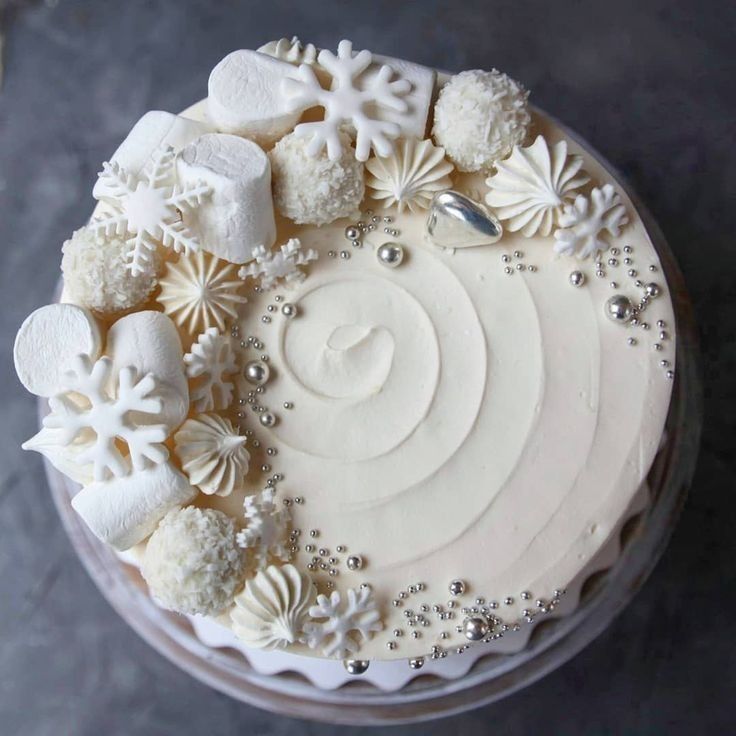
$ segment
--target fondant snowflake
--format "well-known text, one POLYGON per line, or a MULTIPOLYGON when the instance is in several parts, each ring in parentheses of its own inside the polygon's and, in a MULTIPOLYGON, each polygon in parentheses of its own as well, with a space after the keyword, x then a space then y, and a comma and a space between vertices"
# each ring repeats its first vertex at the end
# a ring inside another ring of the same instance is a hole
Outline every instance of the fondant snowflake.
POLYGON ((138 176, 130 174, 116 162, 105 162, 99 176, 105 185, 105 193, 101 197, 114 211, 93 219, 90 226, 96 234, 111 236, 115 235, 125 237, 130 249, 128 253, 128 267, 134 275, 143 274, 152 274, 155 269, 153 256, 159 242, 177 252, 197 251, 200 246, 198 239, 183 222, 182 213, 199 205, 211 194, 211 188, 202 182, 182 186, 176 183, 175 164, 175 154, 172 147, 156 149, 143 173, 138 176))
POLYGON ((238 532, 237 541, 240 547, 253 549, 258 569, 265 569, 268 563, 269 555, 285 561, 290 560, 290 554, 286 544, 286 538, 287 528, 290 521, 290 515, 287 509, 279 506, 275 502, 273 489, 267 488, 259 494, 246 497, 244 502, 245 516, 248 523, 246 528, 238 532))
POLYGON ((386 64, 362 85, 357 84, 358 77, 372 64, 373 58, 369 51, 363 50, 354 55, 351 42, 343 39, 338 46, 337 56, 328 50, 321 50, 317 58, 319 65, 332 76, 330 89, 323 89, 312 66, 307 64, 300 65, 295 78, 286 78, 282 84, 289 108, 294 111, 320 106, 325 110, 324 120, 297 125, 294 132, 301 137, 312 137, 306 153, 316 157, 326 145, 330 160, 339 160, 342 151, 339 134, 340 127, 348 122, 356 131, 355 153, 357 160, 364 161, 368 159, 372 147, 379 156, 387 156, 394 150, 391 141, 402 133, 400 124, 381 119, 379 109, 384 108, 400 113, 408 112, 408 102, 403 98, 411 89, 411 83, 406 79, 391 80, 394 71, 386 64))
POLYGON ((605 233, 617 238, 622 227, 629 222, 620 197, 611 184, 606 184, 601 188, 593 188, 589 198, 579 194, 572 204, 565 205, 558 219, 560 227, 553 233, 556 241, 554 248, 556 252, 568 255, 575 255, 582 260, 608 247, 608 243, 600 237, 605 233))
POLYGON ((347 603, 342 606, 340 592, 333 591, 329 599, 324 595, 319 595, 316 604, 310 608, 309 615, 314 619, 325 619, 322 621, 310 621, 303 626, 310 648, 321 646, 324 656, 342 658, 359 650, 361 641, 370 639, 373 633, 382 630, 383 626, 378 609, 370 588, 366 587, 356 592, 353 588, 347 590, 347 603))
POLYGON ((61 392, 48 400, 52 412, 43 421, 45 427, 61 430, 58 441, 66 447, 76 440, 86 440, 90 444, 77 457, 76 462, 81 465, 92 464, 94 481, 106 480, 110 474, 119 477, 128 474, 131 468, 138 470, 145 468, 148 460, 155 465, 168 459, 168 451, 162 443, 168 435, 164 424, 139 424, 142 414, 153 420, 160 416, 162 409, 162 399, 156 395, 157 384, 151 373, 137 380, 135 368, 125 367, 113 378, 112 361, 106 356, 93 363, 88 355, 79 355, 74 360, 70 369, 65 373, 61 392), (121 449, 121 443, 127 447, 127 456, 121 449))
POLYGON ((252 252, 255 261, 243 266, 237 274, 243 279, 249 277, 260 278, 260 286, 264 289, 270 289, 276 286, 281 278, 287 286, 300 282, 305 278, 305 274, 299 267, 319 258, 317 253, 314 249, 301 250, 301 243, 298 239, 292 238, 277 251, 268 250, 262 246, 255 247, 252 252))
POLYGON ((247 299, 237 293, 244 285, 237 279, 236 266, 200 251, 190 255, 182 255, 177 263, 168 263, 165 273, 159 280, 161 290, 157 299, 163 306, 165 312, 181 327, 185 328, 192 335, 214 326, 224 331, 226 318, 237 318, 237 305, 245 303, 247 299))
POLYGON ((185 354, 183 359, 188 377, 200 380, 190 389, 190 399, 194 407, 200 412, 226 409, 231 403, 234 385, 224 377, 238 372, 230 340, 219 332, 218 328, 212 327, 204 331, 192 346, 190 353, 185 354))

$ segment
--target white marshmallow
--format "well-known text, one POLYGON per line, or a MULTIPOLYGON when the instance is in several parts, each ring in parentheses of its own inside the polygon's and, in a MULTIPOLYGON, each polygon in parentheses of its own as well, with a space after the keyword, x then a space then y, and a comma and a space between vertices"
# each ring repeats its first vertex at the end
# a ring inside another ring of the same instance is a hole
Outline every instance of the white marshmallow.
POLYGON ((241 264, 252 260, 252 249, 260 245, 268 249, 275 243, 276 233, 271 187, 271 171, 268 157, 260 147, 250 140, 227 134, 206 134, 184 148, 177 158, 177 175, 181 184, 204 182, 212 188, 212 195, 198 207, 186 213, 186 224, 198 237, 204 249, 231 263, 241 264))
POLYGON ((189 503, 198 493, 197 489, 191 486, 186 478, 169 461, 122 477, 94 483, 83 488, 72 500, 72 506, 85 522, 97 538, 119 550, 123 551, 142 541, 154 531, 159 521, 169 511, 177 506, 189 503))
POLYGON ((283 79, 294 74, 295 70, 292 64, 255 51, 241 50, 231 53, 218 63, 209 76, 207 106, 209 117, 221 132, 230 133, 248 137, 267 148, 294 128, 301 115, 301 111, 292 112, 287 109, 286 99, 281 90, 281 83, 283 79))
POLYGON ((414 136, 423 140, 426 136, 429 113, 434 93, 436 78, 436 73, 433 69, 414 63, 400 59, 378 55, 373 55, 373 62, 359 78, 358 85, 364 88, 367 82, 375 77, 383 65, 389 65, 395 73, 391 80, 406 79, 412 84, 410 92, 401 98, 409 104, 409 110, 403 114, 384 108, 379 108, 371 113, 381 119, 395 122, 401 126, 402 136, 414 136))
POLYGON ((82 354, 89 355, 93 361, 100 356, 102 341, 98 326, 91 312, 81 307, 70 304, 51 304, 38 309, 28 316, 19 329, 14 343, 14 359, 16 371, 21 382, 28 391, 40 396, 48 397, 57 393, 61 386, 61 379, 72 358, 82 354))
MULTIPOLYGON (((129 174, 138 175, 145 167, 154 151, 160 147, 171 146, 177 152, 197 137, 214 129, 211 125, 162 111, 149 111, 140 118, 109 160, 117 163, 129 174)), ((93 189, 93 195, 97 200, 108 194, 104 180, 97 179, 93 189)))
POLYGON ((156 416, 156 423, 165 423, 171 433, 186 419, 189 408, 188 384, 184 369, 182 345, 175 325, 169 317, 162 313, 154 311, 143 311, 128 315, 116 321, 108 331, 106 349, 113 362, 113 376, 117 376, 119 371, 126 366, 134 366, 140 377, 150 372, 160 381, 156 391, 163 397, 163 412, 160 418, 156 416))

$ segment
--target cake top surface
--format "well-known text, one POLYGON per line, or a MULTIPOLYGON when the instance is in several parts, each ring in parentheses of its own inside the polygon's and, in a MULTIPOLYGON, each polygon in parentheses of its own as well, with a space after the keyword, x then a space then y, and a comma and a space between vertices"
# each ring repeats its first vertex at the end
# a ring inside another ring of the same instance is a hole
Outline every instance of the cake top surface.
POLYGON ((94 187, 95 213, 63 246, 63 302, 34 311, 19 330, 14 353, 19 377, 29 390, 50 400, 41 431, 26 444, 83 487, 71 502, 95 535, 118 550, 133 550, 154 598, 171 611, 214 617, 247 645, 350 660, 441 657, 492 641, 555 610, 562 594, 626 521, 659 447, 674 378, 675 321, 658 255, 630 198, 598 159, 543 114, 530 109, 524 87, 499 71, 470 70, 450 77, 413 63, 358 51, 343 40, 335 53, 281 38, 256 51, 238 50, 211 71, 207 98, 180 115, 156 111, 145 114, 103 168, 94 187))

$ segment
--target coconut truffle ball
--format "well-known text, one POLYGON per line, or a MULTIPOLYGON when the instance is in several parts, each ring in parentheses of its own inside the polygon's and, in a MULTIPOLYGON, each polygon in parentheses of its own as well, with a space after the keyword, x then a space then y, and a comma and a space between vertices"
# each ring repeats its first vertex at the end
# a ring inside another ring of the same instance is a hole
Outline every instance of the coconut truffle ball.
POLYGON ((161 606, 179 613, 211 615, 221 611, 232 603, 235 594, 241 586, 245 571, 245 556, 236 543, 236 528, 233 520, 223 512, 190 506, 169 511, 149 539, 140 570, 153 596, 161 606))
POLYGON ((433 136, 459 170, 468 172, 491 169, 495 162, 508 156, 515 145, 521 144, 526 136, 530 121, 527 101, 528 93, 521 85, 506 75, 494 69, 489 72, 478 70, 465 71, 452 77, 440 92, 434 111, 433 136))
POLYGON ((155 275, 143 275, 133 276, 127 266, 127 253, 129 246, 119 237, 99 238, 87 227, 74 232, 71 239, 64 243, 62 249, 63 256, 61 264, 66 292, 75 303, 102 315, 112 315, 132 308, 146 301, 157 283, 155 275))
POLYGON ((281 139, 269 154, 271 163, 275 205, 283 216, 299 224, 324 225, 340 218, 355 214, 364 196, 364 164, 356 160, 349 136, 342 130, 339 135, 343 153, 337 161, 330 161, 325 149, 316 157, 310 157, 306 152, 310 138, 301 138, 292 133, 281 139))

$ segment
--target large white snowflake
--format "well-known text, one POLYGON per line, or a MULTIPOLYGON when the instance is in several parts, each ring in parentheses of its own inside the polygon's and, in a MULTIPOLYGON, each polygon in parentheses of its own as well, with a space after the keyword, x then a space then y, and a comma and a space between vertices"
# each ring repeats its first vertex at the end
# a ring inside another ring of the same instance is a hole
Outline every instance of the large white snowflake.
POLYGON ((347 590, 347 603, 342 606, 340 592, 333 591, 329 599, 324 595, 319 595, 316 604, 310 608, 309 615, 314 619, 324 619, 305 623, 304 629, 310 649, 321 646, 324 656, 342 658, 359 650, 361 641, 370 639, 373 633, 382 630, 383 624, 370 588, 366 587, 356 592, 353 588, 347 590))
POLYGON ((192 346, 191 351, 183 356, 187 374, 190 378, 199 379, 190 390, 190 401, 199 412, 227 409, 232 400, 233 384, 225 379, 238 371, 230 339, 221 334, 217 328, 211 327, 203 332, 192 346))
POLYGON ((285 78, 282 89, 287 97, 287 104, 293 112, 320 105, 325 111, 324 120, 297 125, 294 132, 301 137, 312 137, 306 152, 311 156, 317 156, 326 145, 330 160, 339 160, 342 150, 339 133, 340 127, 346 123, 352 125, 356 132, 355 157, 362 162, 368 159, 372 147, 379 156, 389 156, 393 149, 391 142, 402 133, 400 124, 381 119, 380 107, 400 113, 408 112, 408 102, 403 98, 411 89, 411 83, 405 79, 391 80, 394 71, 386 64, 362 86, 357 84, 358 77, 373 63, 372 54, 365 49, 353 55, 352 42, 343 39, 338 46, 337 56, 328 50, 321 50, 318 56, 318 64, 332 76, 330 89, 323 89, 311 65, 301 64, 294 78, 285 78))
POLYGON ((240 547, 253 549, 258 569, 263 569, 268 565, 269 555, 285 561, 290 560, 290 553, 286 545, 286 535, 291 516, 285 507, 279 507, 275 502, 273 489, 267 488, 259 494, 246 497, 244 502, 245 516, 248 523, 246 528, 238 532, 237 541, 240 547))
POLYGON ((61 430, 58 441, 66 447, 76 440, 84 440, 88 445, 77 457, 76 462, 81 465, 92 464, 94 479, 98 481, 107 479, 110 474, 119 477, 128 474, 131 468, 138 470, 145 468, 148 460, 155 465, 167 460, 168 452, 163 443, 167 436, 166 426, 162 424, 140 424, 141 414, 153 420, 161 416, 162 400, 157 394, 157 387, 154 375, 148 374, 137 380, 135 368, 125 367, 119 371, 117 378, 113 380, 112 360, 105 356, 93 364, 89 356, 79 355, 74 359, 70 368, 63 376, 62 392, 49 399, 51 413, 44 418, 44 427, 61 430), (128 455, 123 454, 121 442, 127 447, 128 455))
POLYGON ((605 233, 617 238, 622 226, 628 223, 628 218, 623 204, 619 195, 611 184, 606 184, 601 188, 593 188, 589 198, 579 194, 572 204, 565 205, 558 219, 560 227, 553 233, 556 241, 554 248, 556 252, 568 255, 575 255, 582 260, 608 247, 608 243, 600 237, 605 233))
POLYGON ((105 194, 100 197, 114 210, 92 220, 90 226, 96 234, 125 237, 130 249, 128 253, 128 267, 134 275, 144 274, 151 275, 154 269, 153 255, 159 242, 177 252, 197 251, 200 246, 198 239, 183 222, 183 213, 201 204, 205 198, 211 194, 211 188, 202 182, 181 186, 176 181, 174 149, 168 146, 156 150, 142 173, 137 176, 130 174, 116 162, 105 162, 99 176, 105 185, 105 194))
POLYGON ((318 258, 317 252, 312 249, 302 250, 300 241, 295 238, 291 238, 276 251, 267 250, 264 246, 255 247, 252 252, 255 261, 243 266, 237 274, 243 279, 248 277, 259 278, 261 288, 270 289, 276 286, 281 278, 287 286, 298 283, 305 278, 305 273, 299 268, 318 258))

